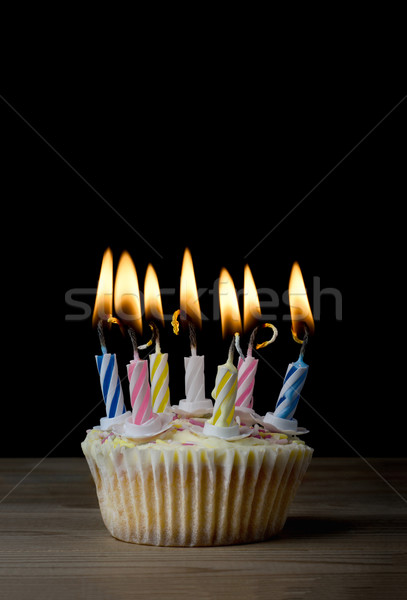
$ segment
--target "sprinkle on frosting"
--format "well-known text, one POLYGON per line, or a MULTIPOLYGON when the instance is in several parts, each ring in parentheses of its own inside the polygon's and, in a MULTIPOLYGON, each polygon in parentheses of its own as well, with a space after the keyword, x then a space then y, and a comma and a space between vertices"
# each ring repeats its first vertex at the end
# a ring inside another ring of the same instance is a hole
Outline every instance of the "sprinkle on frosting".
POLYGON ((284 445, 293 443, 298 444, 302 444, 305 442, 294 436, 270 432, 257 426, 253 427, 252 435, 248 437, 234 441, 225 440, 204 435, 203 431, 204 419, 191 419, 178 419, 173 421, 169 429, 153 438, 147 439, 132 439, 128 438, 123 435, 119 435, 112 432, 108 433, 99 429, 90 430, 92 431, 88 434, 95 439, 100 438, 100 443, 106 446, 111 444, 113 448, 122 447, 127 447, 132 448, 138 446, 148 447, 150 445, 170 446, 176 448, 182 448, 186 446, 198 449, 203 447, 208 448, 223 448, 230 447, 230 444, 238 444, 246 447, 262 445, 284 445))

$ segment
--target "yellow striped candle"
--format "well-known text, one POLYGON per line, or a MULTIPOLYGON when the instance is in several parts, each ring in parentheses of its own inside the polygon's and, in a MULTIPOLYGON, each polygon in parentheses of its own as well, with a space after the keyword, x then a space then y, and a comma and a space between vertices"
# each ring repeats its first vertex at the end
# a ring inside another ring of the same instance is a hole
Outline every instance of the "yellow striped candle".
POLYGON ((212 395, 215 401, 215 405, 213 411, 213 416, 209 419, 209 423, 221 427, 230 427, 234 419, 235 404, 237 389, 237 369, 232 363, 228 362, 218 367, 215 385, 212 395))
POLYGON ((150 364, 150 380, 152 404, 154 413, 162 413, 169 405, 170 400, 169 379, 168 353, 157 352, 149 356, 150 364))
POLYGON ((144 289, 145 307, 146 318, 150 321, 150 327, 153 331, 153 338, 146 346, 151 344, 155 339, 155 353, 150 356, 150 380, 152 404, 154 413, 163 413, 169 405, 170 392, 169 391, 169 378, 168 357, 168 353, 161 353, 159 329, 155 321, 159 322, 163 325, 164 321, 161 297, 159 284, 156 272, 151 264, 149 264, 146 272, 144 289))
MULTIPOLYGON (((237 384, 238 372, 233 363, 235 342, 233 337, 230 347, 227 360, 225 364, 218 366, 214 389, 212 393, 215 403, 212 416, 205 424, 204 433, 208 435, 213 435, 227 439, 239 435, 240 428, 234 417, 235 413, 235 404, 237 392, 237 384)), ((241 323, 236 291, 231 277, 226 269, 222 269, 219 281, 219 297, 223 338, 241 332, 241 323)))

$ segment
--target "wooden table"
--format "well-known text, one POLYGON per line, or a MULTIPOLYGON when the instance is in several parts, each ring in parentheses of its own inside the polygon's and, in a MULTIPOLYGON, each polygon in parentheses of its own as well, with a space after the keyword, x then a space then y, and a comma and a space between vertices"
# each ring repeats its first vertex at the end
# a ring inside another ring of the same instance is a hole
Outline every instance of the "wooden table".
POLYGON ((370 466, 360 459, 314 458, 293 505, 283 533, 269 542, 247 545, 211 548, 161 548, 128 544, 112 538, 103 525, 99 511, 94 487, 84 458, 49 458, 40 462, 34 459, 1 459, 0 499, 9 493, 0 505, 0 598, 42 600, 132 598, 160 599, 185 598, 225 599, 229 598, 312 599, 390 598, 396 600, 407 597, 406 537, 407 503, 399 494, 406 496, 406 459, 369 459, 370 466))

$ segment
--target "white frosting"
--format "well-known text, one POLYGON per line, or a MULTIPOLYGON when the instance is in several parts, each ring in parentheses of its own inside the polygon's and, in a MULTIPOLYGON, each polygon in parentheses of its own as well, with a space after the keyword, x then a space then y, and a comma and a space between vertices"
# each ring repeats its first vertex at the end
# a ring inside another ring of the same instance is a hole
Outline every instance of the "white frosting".
POLYGON ((179 400, 179 405, 171 406, 172 411, 177 414, 184 416, 194 416, 198 417, 207 415, 212 414, 213 410, 213 404, 210 399, 206 399, 193 401, 188 401, 187 399, 179 400))
POLYGON ((100 429, 104 431, 110 431, 116 425, 118 425, 124 423, 131 415, 131 413, 132 412, 128 411, 118 416, 112 418, 104 417, 100 419, 100 429))
POLYGON ((136 447, 136 446, 149 447, 166 446, 183 450, 190 448, 208 448, 223 449, 230 448, 231 444, 245 447, 270 445, 285 445, 292 442, 301 443, 299 439, 291 435, 268 432, 256 425, 252 427, 246 427, 240 426, 239 432, 237 436, 227 438, 217 437, 205 433, 204 426, 207 421, 202 418, 192 418, 188 419, 178 419, 172 420, 169 427, 160 434, 153 436, 134 437, 125 435, 123 431, 123 425, 116 427, 113 432, 102 431, 94 429, 89 431, 89 435, 95 436, 108 445, 136 447))
POLYGON ((209 437, 215 437, 223 439, 232 440, 237 440, 251 435, 253 430, 250 428, 241 427, 237 424, 227 427, 212 425, 207 421, 203 429, 203 434, 209 437))
POLYGON ((248 408, 244 406, 235 406, 235 412, 236 418, 238 418, 246 425, 252 425, 259 422, 258 419, 261 418, 252 408, 248 408))
POLYGON ((123 423, 113 428, 113 432, 117 435, 123 435, 126 437, 133 439, 143 439, 156 436, 170 428, 173 418, 172 413, 165 412, 159 414, 153 413, 153 417, 141 425, 137 425, 131 422, 131 417, 129 418, 123 423))

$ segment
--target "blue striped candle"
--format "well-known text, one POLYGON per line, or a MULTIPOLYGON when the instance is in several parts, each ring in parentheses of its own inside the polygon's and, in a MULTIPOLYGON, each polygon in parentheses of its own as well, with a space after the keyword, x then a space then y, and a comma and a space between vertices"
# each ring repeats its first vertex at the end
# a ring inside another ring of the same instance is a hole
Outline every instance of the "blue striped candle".
POLYGON ((100 382, 103 396, 106 407, 106 414, 108 418, 113 418, 124 414, 126 411, 124 403, 124 399, 117 367, 116 354, 104 353, 105 354, 95 356, 100 379, 100 382))
POLYGON ((279 395, 274 413, 274 417, 286 419, 292 419, 298 404, 299 398, 306 379, 309 367, 303 360, 301 354, 300 357, 295 363, 289 363, 284 379, 282 388, 279 395))

